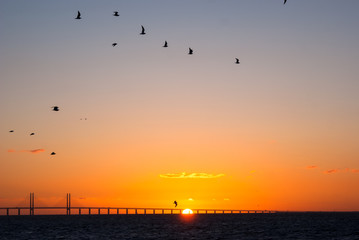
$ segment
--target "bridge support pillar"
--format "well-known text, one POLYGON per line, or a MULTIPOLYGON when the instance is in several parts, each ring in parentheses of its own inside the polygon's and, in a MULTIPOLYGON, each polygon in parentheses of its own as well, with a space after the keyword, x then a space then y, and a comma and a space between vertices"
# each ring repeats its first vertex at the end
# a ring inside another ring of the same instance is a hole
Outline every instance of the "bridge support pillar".
POLYGON ((67 193, 66 207, 67 215, 71 215, 71 194, 69 193, 67 193))

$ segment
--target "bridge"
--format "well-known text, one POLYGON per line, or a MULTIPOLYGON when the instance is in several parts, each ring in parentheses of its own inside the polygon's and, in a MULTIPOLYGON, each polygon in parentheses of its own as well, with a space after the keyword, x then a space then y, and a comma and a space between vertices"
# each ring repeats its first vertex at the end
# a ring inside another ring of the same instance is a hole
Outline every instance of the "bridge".
MULTIPOLYGON (((145 215, 150 214, 181 214, 184 209, 174 208, 142 208, 120 207, 77 207, 71 206, 71 194, 67 192, 66 199, 66 206, 60 207, 35 207, 35 200, 34 193, 30 193, 30 203, 28 207, 0 207, 0 216, 21 215, 28 215, 32 216, 35 215, 35 210, 54 210, 61 211, 63 215, 106 215, 104 214, 111 215, 115 214, 118 215, 141 214, 145 215)), ((255 213, 276 213, 276 211, 270 210, 252 210, 218 209, 191 209, 193 212, 193 214, 232 214, 255 213)))

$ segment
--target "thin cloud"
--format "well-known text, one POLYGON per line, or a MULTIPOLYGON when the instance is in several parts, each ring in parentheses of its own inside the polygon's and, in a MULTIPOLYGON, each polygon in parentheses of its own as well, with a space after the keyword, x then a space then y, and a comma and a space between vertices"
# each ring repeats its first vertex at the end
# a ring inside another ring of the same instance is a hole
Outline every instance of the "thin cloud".
POLYGON ((10 149, 8 149, 7 152, 12 153, 16 152, 16 150, 10 149))
POLYGON ((318 166, 312 165, 311 166, 307 166, 306 169, 313 169, 318 168, 318 166))
POLYGON ((330 174, 339 172, 339 169, 331 169, 326 171, 323 173, 330 174))
POLYGON ((343 169, 331 169, 323 172, 326 174, 329 174, 341 172, 346 173, 359 173, 359 169, 354 169, 347 168, 343 169))
POLYGON ((201 173, 187 173, 184 172, 180 173, 174 173, 160 174, 159 176, 162 178, 169 178, 182 179, 186 179, 190 178, 195 179, 195 178, 204 179, 217 178, 225 176, 225 174, 217 174, 201 173))
POLYGON ((21 152, 27 152, 35 154, 40 153, 45 151, 45 149, 36 149, 32 150, 24 150, 21 152))

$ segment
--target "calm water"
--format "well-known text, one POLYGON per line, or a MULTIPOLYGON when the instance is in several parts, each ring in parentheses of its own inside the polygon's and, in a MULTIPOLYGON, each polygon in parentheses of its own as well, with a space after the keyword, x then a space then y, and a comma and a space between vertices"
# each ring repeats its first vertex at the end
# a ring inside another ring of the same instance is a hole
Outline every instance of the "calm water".
POLYGON ((0 216, 0 239, 317 239, 359 239, 359 213, 278 213, 276 214, 252 214, 230 215, 195 215, 191 216, 175 215, 122 215, 60 216, 0 216))

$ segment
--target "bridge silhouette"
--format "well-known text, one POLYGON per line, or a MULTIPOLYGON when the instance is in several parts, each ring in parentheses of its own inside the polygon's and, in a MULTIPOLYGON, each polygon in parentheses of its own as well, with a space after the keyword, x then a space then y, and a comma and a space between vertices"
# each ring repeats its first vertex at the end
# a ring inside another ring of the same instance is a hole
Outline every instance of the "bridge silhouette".
MULTIPOLYGON (((150 208, 116 207, 110 207, 72 206, 71 199, 71 194, 67 192, 66 199, 66 206, 35 206, 35 194, 30 192, 29 204, 28 206, 6 207, 0 207, 0 216, 21 215, 28 215, 32 216, 35 215, 35 212, 51 211, 55 210, 57 215, 114 215, 114 214, 118 215, 141 214, 145 215, 150 214, 181 214, 184 209, 176 208, 150 208)), ((255 213, 275 213, 278 211, 268 210, 255 210, 233 209, 191 209, 193 212, 193 214, 232 214, 255 213)), ((39 213, 36 215, 44 215, 39 213)))

